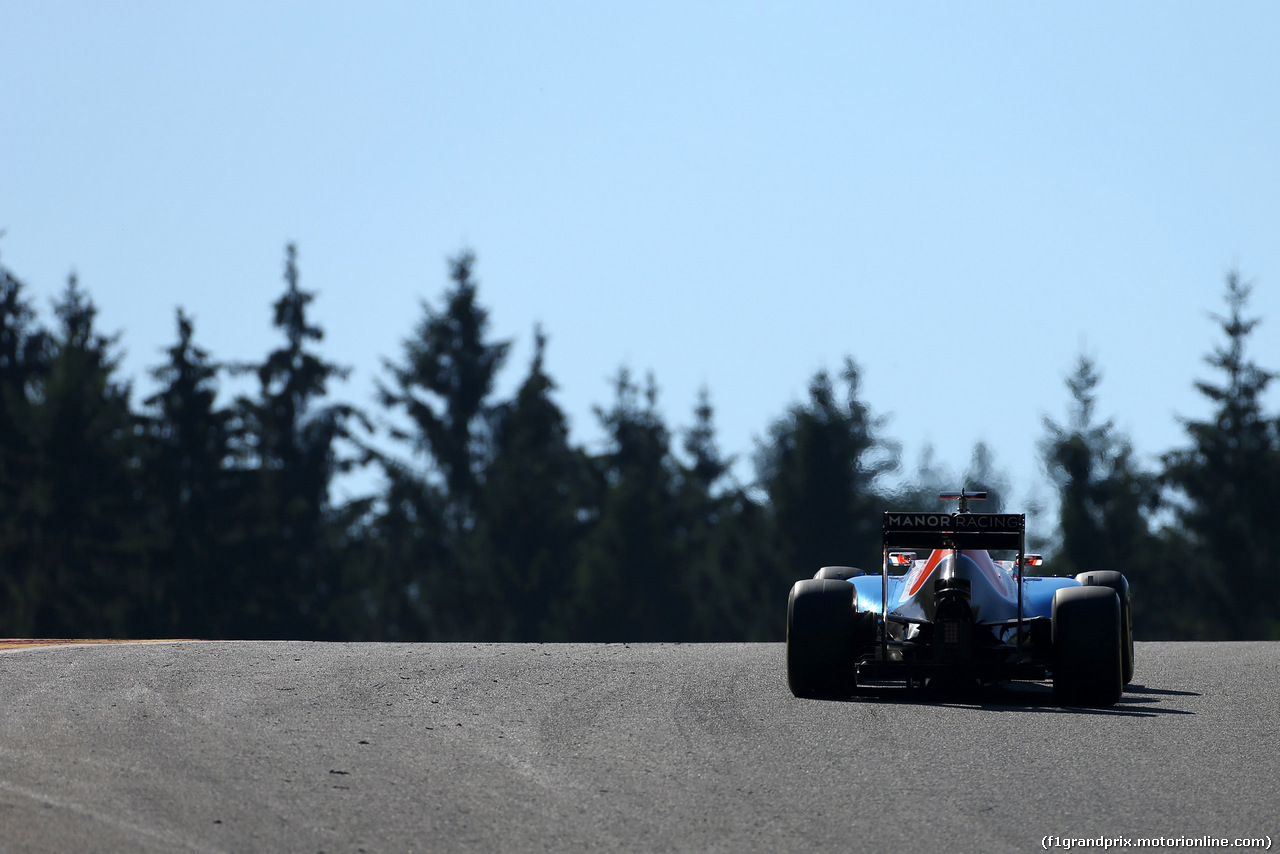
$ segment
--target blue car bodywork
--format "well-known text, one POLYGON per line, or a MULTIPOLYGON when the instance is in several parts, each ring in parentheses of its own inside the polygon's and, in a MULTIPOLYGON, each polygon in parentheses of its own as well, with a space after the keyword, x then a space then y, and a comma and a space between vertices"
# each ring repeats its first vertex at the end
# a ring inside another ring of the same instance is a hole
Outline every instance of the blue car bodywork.
MULTIPOLYGON (((1052 601, 1057 590, 1067 587, 1081 586, 1081 582, 1072 577, 1046 577, 1032 576, 1021 579, 1023 584, 1023 613, 1026 620, 1051 619, 1052 601)), ((857 610, 877 613, 882 611, 882 581, 880 575, 862 575, 849 579, 856 589, 857 610)), ((888 579, 889 602, 893 605, 892 612, 896 615, 903 614, 902 607, 912 611, 920 606, 906 595, 911 574, 919 572, 918 566, 927 565, 927 560, 917 560, 909 573, 901 575, 891 575, 888 579)), ((1017 582, 1018 575, 1011 565, 1003 570, 1008 573, 1010 587, 1017 582)), ((1001 615, 1001 621, 1016 617, 1016 599, 1008 612, 1001 615)), ((1004 561, 992 561, 1000 566, 1004 561)))

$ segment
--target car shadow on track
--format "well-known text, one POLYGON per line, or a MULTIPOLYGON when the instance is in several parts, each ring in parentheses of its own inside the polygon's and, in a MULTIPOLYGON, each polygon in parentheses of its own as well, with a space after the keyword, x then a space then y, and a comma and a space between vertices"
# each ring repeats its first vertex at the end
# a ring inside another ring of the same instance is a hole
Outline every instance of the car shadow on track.
POLYGON ((846 702, 862 702, 925 705, 944 708, 982 709, 992 711, 1155 718, 1167 715, 1195 715, 1193 711, 1171 705, 1172 698, 1202 696, 1195 692, 1150 688, 1137 683, 1128 685, 1118 702, 1111 706, 1097 707, 1064 704, 1055 694, 1050 683, 1017 682, 1003 685, 985 686, 905 687, 901 685, 877 684, 859 687, 856 694, 846 702))

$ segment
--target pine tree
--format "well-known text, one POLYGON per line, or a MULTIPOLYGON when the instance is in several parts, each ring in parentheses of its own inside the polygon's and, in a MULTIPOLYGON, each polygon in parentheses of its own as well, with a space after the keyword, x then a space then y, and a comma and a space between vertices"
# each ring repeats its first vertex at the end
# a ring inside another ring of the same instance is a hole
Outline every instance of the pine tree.
POLYGON ((1058 491, 1060 547, 1044 568, 1048 574, 1072 575, 1091 570, 1118 570, 1127 577, 1132 591, 1134 632, 1139 639, 1173 639, 1204 636, 1207 624, 1203 617, 1204 603, 1214 597, 1203 579, 1197 579, 1184 560, 1189 548, 1175 530, 1152 531, 1153 519, 1161 515, 1162 505, 1158 477, 1138 466, 1129 440, 1117 431, 1112 421, 1096 421, 1096 389, 1102 377, 1091 359, 1082 355, 1067 382, 1073 400, 1065 426, 1045 418, 1046 434, 1040 445, 1046 470, 1058 491))
POLYGON ((222 367, 193 342, 193 322, 180 308, 176 314, 178 341, 167 350, 168 361, 150 372, 161 388, 143 403, 151 410, 149 470, 158 521, 166 536, 155 557, 156 573, 164 587, 165 622, 170 632, 184 636, 212 638, 228 636, 236 619, 237 601, 247 579, 238 575, 230 544, 245 522, 235 518, 232 511, 244 501, 242 480, 231 466, 232 442, 231 413, 217 407, 217 376, 222 367))
POLYGON ((389 550, 383 591, 400 599, 381 604, 398 630, 436 641, 475 638, 502 631, 511 624, 505 615, 492 615, 494 568, 477 564, 471 533, 476 523, 475 506, 483 481, 483 473, 492 458, 493 384, 511 345, 487 340, 488 312, 479 302, 477 281, 472 277, 475 255, 468 250, 450 261, 451 287, 445 291, 442 311, 422 301, 423 317, 412 336, 403 342, 403 362, 382 361, 392 383, 378 382, 380 403, 408 418, 409 427, 392 427, 390 437, 409 446, 422 465, 381 453, 378 457, 389 482, 388 501, 375 522, 381 549, 389 550))
POLYGON ((1112 420, 1096 422, 1096 391, 1102 377, 1093 360, 1083 353, 1066 382, 1073 400, 1065 426, 1045 417, 1046 436, 1040 445, 1047 473, 1058 489, 1061 552, 1052 559, 1049 567, 1054 573, 1071 575, 1089 570, 1118 570, 1132 575, 1150 546, 1147 514, 1155 508, 1157 498, 1154 477, 1137 469, 1130 441, 1118 433, 1112 420))
POLYGON ((701 388, 694 410, 694 423, 685 433, 683 448, 687 462, 680 466, 680 488, 677 506, 685 592, 689 600, 690 624, 685 639, 699 641, 771 641, 781 639, 776 597, 771 594, 770 575, 774 565, 767 557, 760 532, 764 529, 763 510, 731 476, 733 458, 722 456, 717 443, 713 408, 708 388, 701 388))
POLYGON ((694 425, 686 431, 683 448, 691 463, 687 466, 685 480, 701 499, 712 503, 719 483, 730 471, 734 461, 732 457, 726 458, 722 456, 715 439, 714 409, 711 403, 709 388, 702 386, 699 391, 694 411, 694 425))
POLYGON ((315 405, 326 396, 330 381, 344 379, 350 371, 325 361, 308 346, 323 339, 322 329, 309 323, 305 314, 315 295, 300 288, 295 245, 286 246, 285 291, 273 305, 273 325, 282 332, 286 341, 258 366, 238 366, 237 372, 255 372, 260 386, 257 398, 240 397, 236 403, 237 429, 244 442, 238 449, 251 489, 246 505, 239 510, 252 526, 243 539, 241 563, 257 586, 247 597, 237 634, 289 638, 328 637, 333 634, 331 608, 341 573, 338 559, 329 549, 329 490, 333 477, 359 463, 359 458, 342 455, 339 443, 353 438, 353 423, 368 426, 363 414, 349 405, 315 405))
POLYGON ((1165 481, 1177 495, 1176 512, 1181 532, 1192 538, 1189 572, 1194 583, 1211 594, 1199 609, 1217 626, 1212 635, 1233 638, 1280 638, 1280 623, 1266 597, 1255 594, 1270 587, 1280 575, 1280 531, 1272 520, 1276 484, 1280 482, 1280 438, 1276 419, 1263 410, 1263 393, 1277 374, 1256 364, 1246 354, 1248 339, 1261 320, 1244 315, 1252 288, 1234 269, 1226 275, 1227 315, 1213 315, 1227 338, 1205 360, 1223 376, 1219 384, 1201 381, 1195 387, 1216 407, 1211 420, 1184 420, 1191 446, 1165 454, 1165 481))
POLYGON ((558 635, 552 614, 553 606, 568 594, 594 491, 588 461, 582 451, 570 445, 567 419, 551 397, 556 385, 544 370, 545 334, 539 329, 535 331, 535 352, 528 374, 513 400, 498 408, 494 422, 492 463, 487 467, 476 503, 476 527, 467 538, 467 562, 489 587, 485 598, 492 621, 491 636, 507 640, 534 641, 558 635))
POLYGON ((568 600, 561 625, 574 626, 573 638, 590 641, 646 641, 680 639, 687 630, 689 620, 687 592, 683 585, 677 509, 678 479, 670 448, 670 435, 657 408, 657 387, 651 375, 642 391, 624 367, 615 378, 615 401, 609 409, 597 408, 596 413, 609 438, 609 449, 596 460, 601 493, 599 515, 583 544, 575 574, 573 595, 568 600))
POLYGON ((467 251, 450 262, 452 287, 445 293, 445 308, 439 312, 423 301, 424 316, 414 335, 403 343, 404 361, 400 366, 384 359, 384 367, 391 375, 395 387, 379 383, 379 397, 385 407, 402 410, 412 424, 412 430, 394 429, 393 438, 409 443, 415 452, 428 456, 443 481, 451 525, 462 531, 471 524, 472 505, 480 485, 480 473, 489 458, 489 402, 497 373, 505 361, 510 342, 487 342, 488 312, 477 301, 477 284, 472 276, 476 256, 467 251))
POLYGON ((153 542, 141 476, 141 425, 129 407, 130 386, 115 379, 119 358, 114 352, 119 336, 103 336, 94 329, 97 309, 72 276, 54 308, 58 321, 47 375, 35 393, 28 435, 35 457, 34 477, 26 489, 19 520, 30 544, 27 597, 36 607, 29 629, 38 636, 124 637, 150 635, 157 627, 154 617, 162 592, 154 586, 147 559, 153 542))
POLYGON ((787 584, 828 564, 847 564, 869 568, 879 566, 881 513, 885 502, 880 493, 880 480, 898 467, 898 447, 878 436, 885 419, 873 416, 868 406, 859 399, 860 373, 852 359, 846 359, 842 376, 845 386, 844 401, 839 401, 828 373, 821 371, 811 380, 808 404, 794 406, 787 416, 771 425, 770 440, 757 457, 758 476, 769 497, 775 537, 787 584))
POLYGON ((37 482, 40 464, 31 431, 34 400, 47 376, 51 354, 51 338, 37 323, 35 313, 23 295, 23 283, 6 268, 0 265, 0 625, 13 634, 26 635, 34 630, 34 615, 44 583, 42 569, 34 563, 29 515, 37 510, 30 490, 37 482))

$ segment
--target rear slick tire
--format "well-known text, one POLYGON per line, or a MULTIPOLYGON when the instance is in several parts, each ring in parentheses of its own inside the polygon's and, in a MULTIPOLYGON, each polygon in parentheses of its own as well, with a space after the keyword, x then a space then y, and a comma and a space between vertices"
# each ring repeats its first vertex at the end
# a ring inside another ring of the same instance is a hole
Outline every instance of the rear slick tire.
POLYGON ((1055 659, 1053 672, 1054 692, 1062 702, 1072 705, 1109 706, 1118 701, 1123 691, 1123 678, 1119 596, 1109 587, 1099 586, 1061 588, 1055 593, 1052 605, 1052 639, 1055 659))
POLYGON ((795 697, 831 699, 851 697, 856 687, 855 660, 855 588, 848 580, 808 579, 797 582, 792 588, 788 599, 786 653, 788 686, 795 697))
POLYGON ((1134 648, 1130 589, 1126 578, 1120 572, 1108 570, 1081 573, 1075 576, 1075 580, 1086 586, 1099 586, 1110 587, 1119 595, 1120 606, 1123 682, 1127 685, 1132 681, 1134 670, 1134 648))

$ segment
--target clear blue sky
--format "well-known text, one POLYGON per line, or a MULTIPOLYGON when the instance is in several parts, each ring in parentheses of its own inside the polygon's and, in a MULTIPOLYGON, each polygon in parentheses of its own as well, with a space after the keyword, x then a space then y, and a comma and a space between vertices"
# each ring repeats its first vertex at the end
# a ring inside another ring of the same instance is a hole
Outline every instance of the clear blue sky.
POLYGON ((1050 493, 1034 450, 1046 415, 1063 420, 1068 399, 1063 380, 1083 347, 1104 369, 1099 406, 1149 456, 1184 442, 1178 418, 1207 412, 1192 383, 1213 375, 1201 360, 1220 337, 1207 312, 1222 310, 1223 274, 1234 264, 1256 283, 1251 311, 1264 317, 1251 353, 1263 366, 1280 369, 1280 3, 1187 3, 562 3, 0 2, 0 261, 25 280, 43 315, 73 269, 100 308, 101 329, 119 332, 139 399, 174 336, 175 307, 195 315, 197 341, 222 361, 257 360, 278 343, 268 306, 280 294, 284 244, 298 242, 303 287, 319 292, 312 317, 325 328, 324 357, 355 369, 333 395, 369 407, 383 357, 399 358, 402 341, 446 284, 446 258, 471 247, 493 335, 516 341, 501 389, 509 392, 526 373, 535 323, 550 335, 547 363, 578 442, 600 441, 592 407, 612 401, 609 379, 620 366, 655 375, 669 425, 688 425, 700 385, 711 390, 722 448, 747 460, 769 424, 802 398, 811 375, 852 355, 864 370, 864 397, 904 447, 909 470, 927 442, 958 473, 978 440, 989 442, 1021 495, 1050 493))

